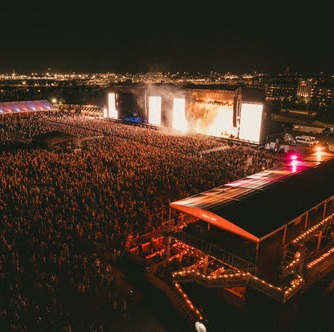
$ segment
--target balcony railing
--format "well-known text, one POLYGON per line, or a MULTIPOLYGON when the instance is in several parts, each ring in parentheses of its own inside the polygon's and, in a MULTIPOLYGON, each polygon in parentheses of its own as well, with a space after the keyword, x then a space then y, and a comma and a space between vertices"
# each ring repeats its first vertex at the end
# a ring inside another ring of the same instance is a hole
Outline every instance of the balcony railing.
POLYGON ((173 237, 193 247, 198 249, 204 253, 232 267, 242 270, 246 270, 256 274, 257 268, 255 264, 248 261, 231 253, 211 244, 200 239, 193 235, 183 232, 178 233, 174 233, 173 237))
POLYGON ((224 273, 218 276, 205 275, 195 270, 189 270, 191 271, 183 270, 185 271, 174 272, 172 275, 174 279, 180 282, 195 282, 205 287, 214 287, 221 288, 236 287, 245 286, 249 274, 240 272, 224 273))

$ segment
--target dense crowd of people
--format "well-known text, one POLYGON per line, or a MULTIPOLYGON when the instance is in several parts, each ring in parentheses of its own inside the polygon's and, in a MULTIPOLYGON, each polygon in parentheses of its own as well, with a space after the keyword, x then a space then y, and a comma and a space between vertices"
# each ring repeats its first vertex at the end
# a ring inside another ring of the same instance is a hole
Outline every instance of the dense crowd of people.
POLYGON ((181 135, 169 132, 76 115, 62 114, 37 115, 0 117, 0 145, 31 140, 35 135, 56 130, 71 134, 81 138, 80 145, 70 150, 29 148, 0 151, 0 218, 1 225, 0 250, 0 327, 10 330, 24 331, 49 329, 71 331, 73 323, 73 312, 67 306, 64 295, 73 290, 74 294, 82 293, 96 295, 102 288, 108 295, 114 305, 117 301, 126 308, 125 297, 118 298, 114 282, 103 283, 103 262, 108 256, 119 257, 124 253, 126 238, 158 229, 169 216, 169 202, 186 197, 275 165, 275 161, 263 151, 240 144, 230 145, 217 139, 200 136, 181 135))

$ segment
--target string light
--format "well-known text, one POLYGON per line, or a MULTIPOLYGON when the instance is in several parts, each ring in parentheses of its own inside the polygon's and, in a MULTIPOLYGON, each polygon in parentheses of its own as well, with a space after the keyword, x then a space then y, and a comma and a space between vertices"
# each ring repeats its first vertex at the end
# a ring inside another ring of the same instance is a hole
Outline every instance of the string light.
MULTIPOLYGON (((304 283, 304 279, 301 276, 297 275, 295 279, 291 281, 291 286, 288 288, 276 286, 256 276, 249 273, 250 272, 245 273, 240 271, 239 272, 233 273, 223 274, 213 279, 227 279, 244 280, 245 284, 249 284, 249 279, 252 279, 268 287, 281 293, 284 298, 288 295, 293 291, 298 291, 304 283)), ((198 276, 198 273, 194 274, 194 270, 183 270, 172 273, 172 277, 177 278, 178 276, 185 277, 188 275, 198 276)), ((200 273, 200 277, 205 280, 212 280, 212 276, 205 275, 200 273)), ((334 253, 334 247, 333 250, 334 253)))
POLYGON ((297 237, 291 242, 294 244, 295 244, 299 242, 304 239, 305 239, 312 233, 313 233, 329 221, 331 221, 334 215, 334 213, 332 213, 332 214, 324 219, 320 222, 309 229, 297 237))
POLYGON ((313 268, 314 266, 318 264, 325 259, 334 253, 334 248, 331 248, 331 249, 316 259, 306 265, 307 269, 313 268))
POLYGON ((175 284, 174 284, 176 288, 183 297, 185 301, 191 310, 192 309, 194 311, 200 320, 203 320, 203 317, 200 312, 193 304, 190 300, 185 292, 184 292, 179 284, 180 283, 175 282, 175 284))
MULTIPOLYGON (((217 260, 210 263, 210 268, 216 270, 209 274, 205 274, 199 271, 200 265, 203 269, 207 256, 201 253, 201 251, 181 241, 176 240, 172 247, 178 251, 171 259, 179 257, 187 254, 193 256, 196 261, 192 266, 179 271, 174 272, 171 274, 174 280, 175 286, 182 295, 190 309, 194 311, 200 319, 204 319, 200 313, 189 299, 176 280, 185 281, 201 280, 224 287, 224 284, 227 288, 232 283, 235 285, 245 285, 249 284, 267 293, 284 302, 299 290, 303 285, 305 281, 302 277, 298 275, 287 285, 276 286, 250 273, 238 269, 224 262, 217 260), (224 271, 223 269, 229 267, 224 271)), ((320 229, 333 221, 334 213, 333 213, 292 240, 291 243, 295 244, 306 240, 320 229)), ((334 247, 308 264, 305 268, 309 269, 315 266, 334 253, 334 247)), ((282 267, 284 272, 291 270, 297 267, 300 262, 300 256, 295 258, 287 265, 282 267)), ((162 243, 160 249, 167 248, 162 243)))

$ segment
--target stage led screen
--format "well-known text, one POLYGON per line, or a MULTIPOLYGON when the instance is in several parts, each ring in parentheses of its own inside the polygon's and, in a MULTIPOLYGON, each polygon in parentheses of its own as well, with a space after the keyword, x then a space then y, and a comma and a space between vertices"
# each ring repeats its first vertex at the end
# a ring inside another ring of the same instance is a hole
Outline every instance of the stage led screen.
POLYGON ((174 98, 173 101, 173 115, 172 128, 175 130, 186 132, 188 129, 188 124, 185 111, 186 111, 186 106, 185 99, 183 98, 174 98))
POLYGON ((194 130, 199 133, 212 136, 220 137, 224 136, 235 135, 236 130, 233 126, 233 110, 232 106, 215 105, 207 104, 199 104, 192 112, 190 115, 194 119, 196 116, 196 121, 194 130))
POLYGON ((118 119, 118 112, 116 108, 116 98, 115 93, 109 93, 108 96, 108 117, 115 119, 118 119))
POLYGON ((157 96, 149 96, 148 109, 148 120, 149 124, 155 125, 157 126, 161 126, 161 97, 157 96))
POLYGON ((251 141, 259 144, 261 131, 262 122, 263 104, 253 104, 243 103, 242 105, 240 121, 240 125, 239 138, 243 140, 251 141))

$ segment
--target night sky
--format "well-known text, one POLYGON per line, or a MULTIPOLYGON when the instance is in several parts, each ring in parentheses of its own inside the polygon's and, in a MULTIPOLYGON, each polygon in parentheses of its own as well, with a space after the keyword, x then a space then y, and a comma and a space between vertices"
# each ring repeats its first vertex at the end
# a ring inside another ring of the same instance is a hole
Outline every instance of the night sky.
POLYGON ((107 72, 172 71, 207 72, 211 71, 239 73, 267 72, 272 73, 284 72, 285 67, 290 66, 292 72, 309 73, 317 73, 321 72, 334 73, 334 0, 269 0, 265 1, 193 0, 90 0, 12 0, 5 4, 1 4, 1 34, 0 73, 10 72, 14 69, 19 73, 41 72, 50 68, 54 72, 107 72))

